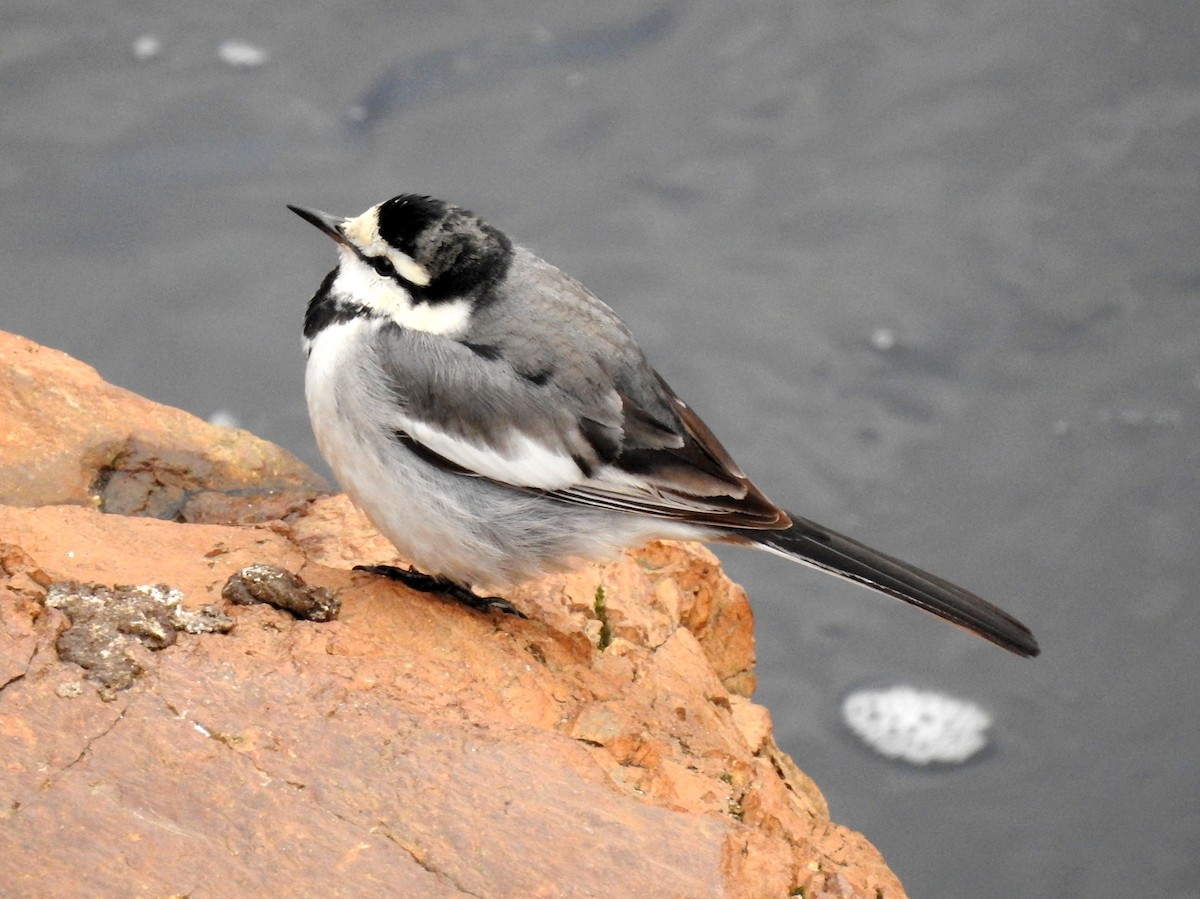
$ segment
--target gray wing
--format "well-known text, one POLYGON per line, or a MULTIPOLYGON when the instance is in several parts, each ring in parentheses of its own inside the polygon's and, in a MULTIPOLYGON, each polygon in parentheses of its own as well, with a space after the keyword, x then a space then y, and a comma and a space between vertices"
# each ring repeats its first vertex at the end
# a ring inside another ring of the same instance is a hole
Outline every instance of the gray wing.
POLYGON ((377 335, 376 354, 390 388, 395 416, 389 424, 397 438, 426 459, 445 468, 574 503, 735 528, 775 528, 788 525, 788 515, 768 500, 745 476, 705 425, 650 367, 629 332, 612 311, 572 279, 526 251, 518 251, 504 289, 519 285, 521 301, 499 292, 479 307, 469 332, 459 341, 385 325, 377 335))

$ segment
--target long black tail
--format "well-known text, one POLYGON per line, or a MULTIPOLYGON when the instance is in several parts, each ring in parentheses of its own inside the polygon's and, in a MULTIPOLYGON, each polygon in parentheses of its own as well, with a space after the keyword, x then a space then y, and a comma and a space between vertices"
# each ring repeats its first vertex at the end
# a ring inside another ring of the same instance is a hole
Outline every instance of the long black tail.
POLYGON ((793 526, 783 531, 740 532, 739 536, 785 556, 908 602, 972 632, 1017 655, 1031 657, 1040 654, 1039 646, 1029 628, 1007 613, 966 590, 904 562, 793 514, 793 526))

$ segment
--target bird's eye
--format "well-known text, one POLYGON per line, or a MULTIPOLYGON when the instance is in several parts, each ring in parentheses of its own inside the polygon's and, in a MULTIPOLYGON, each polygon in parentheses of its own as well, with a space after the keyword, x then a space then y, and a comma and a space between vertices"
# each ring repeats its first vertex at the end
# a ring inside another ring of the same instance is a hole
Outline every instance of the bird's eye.
POLYGON ((371 257, 369 261, 374 270, 381 276, 391 278, 396 278, 398 274, 393 264, 388 258, 380 256, 381 257, 371 257))

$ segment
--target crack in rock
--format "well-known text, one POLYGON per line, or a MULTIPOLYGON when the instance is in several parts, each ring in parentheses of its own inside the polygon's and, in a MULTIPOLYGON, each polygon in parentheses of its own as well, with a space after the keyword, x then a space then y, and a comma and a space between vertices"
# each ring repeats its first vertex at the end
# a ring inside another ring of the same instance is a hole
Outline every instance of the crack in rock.
MULTIPOLYGON (((385 826, 373 830, 408 854, 417 865, 432 875, 448 883, 461 893, 474 899, 486 899, 481 895, 470 891, 449 874, 433 865, 426 859, 421 856, 418 851, 395 836, 385 826)), ((356 822, 350 821, 337 813, 330 811, 333 816, 349 824, 356 825, 356 822)))
MULTIPOLYGON (((406 853, 421 868, 439 879, 444 881, 464 895, 479 899, 486 899, 482 895, 471 892, 448 873, 439 869, 422 856, 418 848, 409 845, 384 826, 373 827, 337 811, 317 800, 314 794, 308 792, 303 800, 321 812, 355 829, 362 829, 369 835, 377 834, 406 853)), ((225 747, 268 783, 278 782, 287 784, 299 790, 305 785, 272 774, 249 754, 238 749, 235 741, 226 733, 210 729, 178 708, 176 704, 157 693, 153 693, 174 718, 192 724, 201 734, 225 747)))
POLYGON ((92 754, 97 743, 109 735, 124 718, 128 708, 122 708, 114 717, 112 721, 100 732, 87 738, 82 748, 75 758, 51 773, 41 785, 41 791, 48 791, 72 769, 90 754, 92 754))
POLYGON ((28 674, 32 666, 34 660, 37 654, 37 646, 35 644, 25 662, 24 670, 13 675, 0 684, 0 693, 13 684, 23 680, 28 674))

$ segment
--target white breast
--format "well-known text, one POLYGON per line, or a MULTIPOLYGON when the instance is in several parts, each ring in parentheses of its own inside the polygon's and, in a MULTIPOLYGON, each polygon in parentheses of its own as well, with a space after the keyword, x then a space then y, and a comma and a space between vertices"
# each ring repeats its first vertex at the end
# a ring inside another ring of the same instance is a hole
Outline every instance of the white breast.
POLYGON ((343 489, 399 551, 402 558, 424 572, 459 578, 481 566, 497 564, 503 552, 482 539, 478 531, 480 497, 456 484, 451 477, 418 459, 393 437, 389 423, 395 421, 394 401, 370 352, 371 334, 385 323, 380 319, 357 318, 327 326, 310 341, 306 381, 306 396, 313 430, 320 450, 343 489))

